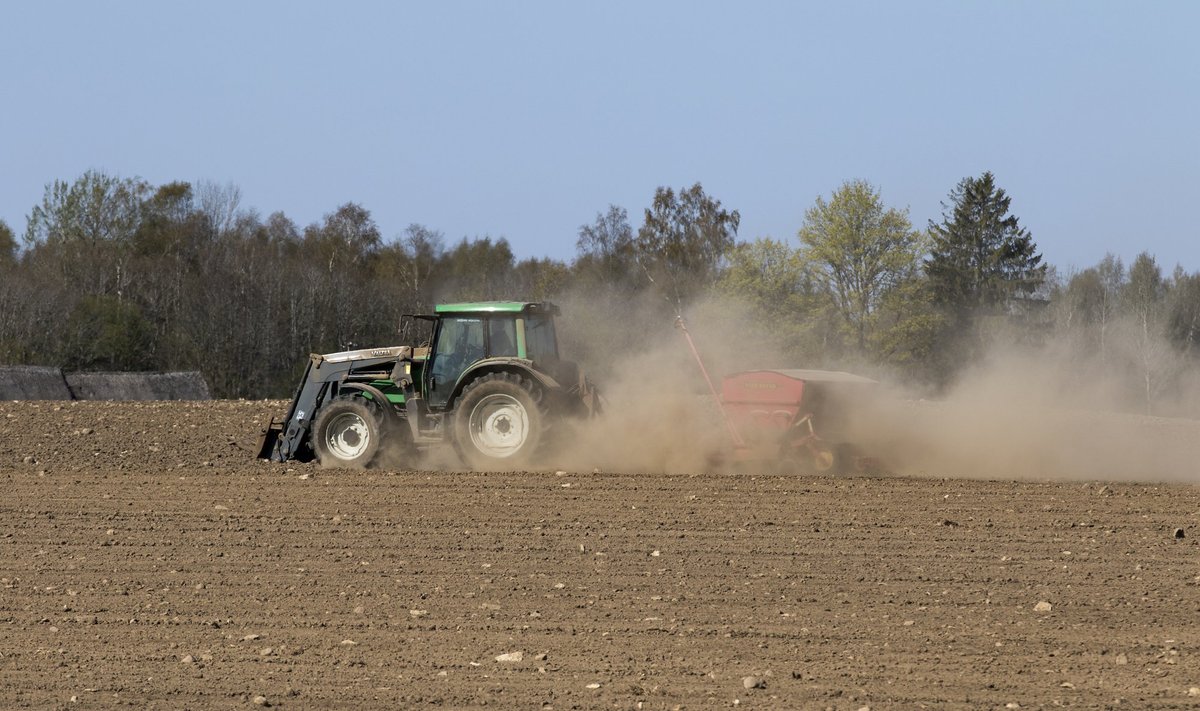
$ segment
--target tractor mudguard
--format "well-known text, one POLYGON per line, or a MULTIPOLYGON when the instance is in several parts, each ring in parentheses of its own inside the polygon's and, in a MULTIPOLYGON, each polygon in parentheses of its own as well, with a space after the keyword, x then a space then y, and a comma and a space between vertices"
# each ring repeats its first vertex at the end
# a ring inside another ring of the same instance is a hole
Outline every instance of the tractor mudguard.
POLYGON ((492 372, 504 371, 515 372, 528 376, 548 391, 557 391, 562 389, 561 385, 551 376, 534 368, 532 360, 510 357, 499 357, 479 360, 464 371, 457 382, 451 398, 456 399, 460 395, 466 384, 477 377, 481 371, 492 372))
MULTIPOLYGON (((338 390, 356 390, 361 391, 370 396, 370 399, 385 405, 389 402, 385 394, 377 388, 369 384, 363 383, 344 383, 338 390)), ((391 412, 389 407, 386 411, 391 412)))
POLYGON ((491 372, 511 372, 527 377, 537 383, 555 403, 552 407, 561 408, 560 412, 587 417, 597 416, 602 411, 602 399, 599 392, 575 362, 559 361, 553 374, 537 369, 532 360, 510 357, 481 359, 465 371, 457 383, 450 402, 457 400, 469 382, 483 374, 491 372))

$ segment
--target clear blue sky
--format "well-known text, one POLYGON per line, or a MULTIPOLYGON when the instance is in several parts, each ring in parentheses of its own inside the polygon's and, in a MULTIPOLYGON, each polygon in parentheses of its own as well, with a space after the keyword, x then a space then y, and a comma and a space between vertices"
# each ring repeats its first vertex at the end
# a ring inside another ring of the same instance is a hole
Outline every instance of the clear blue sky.
POLYGON ((1166 268, 1200 269, 1200 42, 1200 2, 964 2, 471 2, 41 2, 6 3, 0 47, 0 217, 19 233, 47 183, 95 169, 160 184, 174 180, 229 182, 241 187, 244 205, 266 215, 280 209, 303 227, 350 200, 366 206, 389 239, 415 221, 444 232, 448 243, 475 236, 506 237, 519 257, 573 258, 578 228, 612 203, 628 208, 635 229, 657 186, 702 183, 708 193, 742 214, 741 240, 765 236, 794 240, 806 208, 850 178, 875 183, 889 205, 909 208, 916 227, 940 215, 940 203, 960 178, 991 170, 1051 264, 1087 267, 1109 250, 1128 259, 1145 248, 1166 268))

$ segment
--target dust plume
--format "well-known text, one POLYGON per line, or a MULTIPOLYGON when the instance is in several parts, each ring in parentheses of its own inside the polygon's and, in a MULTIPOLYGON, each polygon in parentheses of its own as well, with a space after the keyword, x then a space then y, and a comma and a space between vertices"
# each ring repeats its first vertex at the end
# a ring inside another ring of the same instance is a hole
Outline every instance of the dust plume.
MULTIPOLYGON (((693 472, 731 468, 728 462, 731 439, 725 423, 683 334, 675 324, 676 311, 661 299, 648 295, 635 299, 619 294, 590 294, 586 299, 566 298, 560 301, 565 318, 559 322, 564 355, 576 359, 601 388, 606 405, 602 415, 572 428, 568 446, 559 452, 561 464, 570 468, 618 471, 693 472)), ((720 388, 720 374, 737 370, 777 366, 787 361, 761 332, 752 327, 733 302, 709 301, 687 309, 687 324, 716 388, 720 388)))
MULTIPOLYGON (((980 364, 966 370, 946 396, 937 400, 903 397, 893 391, 856 419, 856 434, 863 446, 894 472, 913 475, 1007 479, 1165 481, 1200 481, 1200 420, 1135 414, 1139 404, 1131 394, 1131 372, 1111 367, 1085 367, 1076 353, 1058 343, 1034 348, 996 346, 980 364)), ((1181 411, 1184 403, 1163 403, 1161 411, 1181 411)))
MULTIPOLYGON (((868 471, 923 476, 1005 479, 1162 481, 1200 481, 1200 420, 1160 416, 1194 412, 1200 400, 1200 379, 1183 368, 1155 395, 1153 415, 1146 415, 1146 378, 1130 365, 1137 358, 1088 359, 1077 346, 1058 339, 1036 347, 1006 345, 1001 337, 980 362, 959 375, 954 386, 936 399, 896 379, 851 365, 807 362, 776 347, 768 334, 754 331, 735 303, 713 301, 688 309, 688 326, 718 388, 720 377, 735 371, 762 368, 825 368, 857 372, 881 380, 878 396, 847 413, 845 437, 862 455, 868 471)), ((578 469, 692 472, 715 468, 771 472, 773 462, 729 463, 730 437, 683 337, 673 325, 674 315, 659 302, 595 294, 563 301, 564 354, 577 359, 601 386, 607 402, 605 414, 573 432, 560 463, 578 469)))

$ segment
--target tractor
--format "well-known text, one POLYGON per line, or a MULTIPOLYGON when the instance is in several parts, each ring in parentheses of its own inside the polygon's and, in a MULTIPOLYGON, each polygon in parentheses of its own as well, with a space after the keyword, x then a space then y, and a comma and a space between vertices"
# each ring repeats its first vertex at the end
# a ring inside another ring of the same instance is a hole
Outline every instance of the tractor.
POLYGON ((496 302, 437 304, 433 313, 405 316, 431 326, 431 338, 421 345, 371 348, 326 354, 312 354, 283 421, 272 420, 261 440, 258 457, 279 462, 318 459, 323 466, 362 468, 370 466, 385 452, 407 458, 438 445, 451 444, 467 466, 480 469, 525 467, 549 442, 556 422, 569 417, 586 417, 599 413, 600 395, 576 364, 559 358, 554 318, 560 312, 552 302, 496 302))

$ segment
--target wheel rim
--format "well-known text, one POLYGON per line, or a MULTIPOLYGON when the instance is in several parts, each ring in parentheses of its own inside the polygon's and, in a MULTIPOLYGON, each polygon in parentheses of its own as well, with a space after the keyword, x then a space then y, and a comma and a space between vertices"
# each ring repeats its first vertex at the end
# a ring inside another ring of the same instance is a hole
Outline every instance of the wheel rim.
POLYGON ((329 423, 326 429, 325 443, 329 452, 339 459, 350 461, 362 456, 367 450, 371 441, 371 434, 369 426, 358 414, 347 412, 335 416, 329 423))
POLYGON ((528 412, 521 402, 508 394, 492 394, 481 400, 472 411, 469 421, 471 442, 480 453, 493 458, 505 458, 511 456, 521 449, 528 438, 530 431, 528 412))
POLYGON ((820 448, 813 451, 813 460, 816 471, 823 473, 833 468, 835 458, 833 452, 827 449, 820 448))

